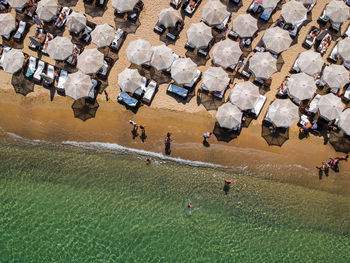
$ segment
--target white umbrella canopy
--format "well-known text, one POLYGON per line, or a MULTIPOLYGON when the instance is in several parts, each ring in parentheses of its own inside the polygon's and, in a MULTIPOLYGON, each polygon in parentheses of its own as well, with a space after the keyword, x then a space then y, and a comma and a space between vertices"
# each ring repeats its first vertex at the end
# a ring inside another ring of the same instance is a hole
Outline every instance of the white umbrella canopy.
POLYGON ((344 108, 340 98, 335 95, 331 93, 328 94, 324 95, 323 95, 318 102, 318 109, 321 116, 325 119, 329 121, 336 119, 339 117, 344 108))
POLYGON ((341 58, 345 61, 350 61, 350 38, 348 37, 340 41, 339 40, 338 47, 338 53, 341 58))
POLYGON ((168 28, 175 27, 176 23, 182 19, 179 14, 178 11, 171 7, 170 8, 162 9, 158 16, 159 23, 163 25, 164 27, 168 28))
POLYGON ((287 84, 285 85, 287 86, 289 95, 292 97, 299 99, 300 101, 310 99, 316 91, 317 88, 313 77, 302 72, 303 73, 292 74, 288 80, 287 84))
POLYGON ((241 123, 242 117, 242 113, 240 109, 236 106, 229 102, 227 102, 219 107, 216 114, 216 119, 220 126, 220 127, 228 129, 232 129, 238 125, 242 124, 241 123))
POLYGON ((164 45, 157 46, 153 46, 152 48, 153 52, 150 63, 152 64, 150 65, 154 67, 158 70, 160 70, 169 69, 174 61, 173 51, 170 48, 163 44, 164 45))
POLYGON ((192 23, 186 33, 188 39, 188 43, 193 44, 196 48, 200 48, 207 47, 209 43, 212 39, 213 38, 212 33, 212 28, 208 26, 202 22, 198 23, 192 23))
POLYGON ((262 1, 262 5, 264 9, 271 8, 275 8, 280 1, 281 0, 262 0, 261 3, 262 1))
POLYGON ((36 11, 37 14, 40 19, 46 22, 48 22, 54 19, 54 18, 57 14, 58 10, 58 6, 56 2, 53 0, 41 0, 38 4, 36 11))
POLYGON ((5 14, 0 14, 0 35, 6 35, 10 34, 14 29, 15 31, 16 25, 16 21, 14 17, 9 13, 3 13, 5 14))
POLYGON ((69 39, 65 37, 58 36, 48 42, 47 51, 47 52, 52 59, 59 60, 64 60, 68 58, 73 52, 74 47, 73 43, 69 39))
POLYGON ((241 58, 242 52, 238 43, 227 38, 227 39, 221 41, 216 44, 213 49, 213 63, 224 68, 227 68, 233 65, 238 63, 240 56, 241 58))
POLYGON ((92 87, 93 87, 90 76, 83 73, 79 71, 76 72, 68 75, 67 79, 64 85, 65 90, 65 94, 75 100, 77 100, 81 98, 88 97, 92 87))
POLYGON ((142 82, 142 77, 137 70, 138 69, 132 69, 126 68, 125 70, 118 74, 118 84, 121 90, 125 92, 134 93, 136 89, 140 87, 142 82))
POLYGON ((30 0, 7 0, 8 3, 12 8, 19 9, 23 8, 29 1, 30 0))
POLYGON ((130 11, 132 11, 136 4, 139 0, 112 0, 112 7, 122 13, 130 11))
POLYGON ((141 65, 142 64, 151 61, 152 51, 150 42, 140 38, 131 42, 130 42, 126 50, 126 53, 129 61, 137 65, 141 65))
POLYGON ((14 49, 15 48, 12 49, 4 55, 4 59, 2 65, 3 70, 8 73, 13 74, 17 72, 22 69, 24 61, 24 55, 22 51, 18 49, 14 49))
POLYGON ((220 92, 227 88, 228 84, 229 84, 230 80, 227 73, 220 67, 209 67, 203 74, 203 83, 209 91, 216 92, 220 92))
POLYGON ((267 50, 271 51, 273 53, 278 54, 288 49, 289 48, 291 43, 292 43, 292 39, 290 36, 288 31, 283 29, 279 27, 274 27, 266 30, 262 38, 263 41, 267 50))
POLYGON ((337 23, 342 23, 346 21, 349 17, 349 7, 342 1, 333 0, 326 6, 325 10, 325 14, 329 17, 332 22, 337 23))
POLYGON ((191 83, 194 78, 196 77, 197 73, 197 65, 189 58, 182 58, 175 60, 171 67, 171 77, 179 84, 186 84, 191 83))
POLYGON ((78 56, 77 61, 77 68, 81 71, 86 74, 93 74, 97 72, 102 68, 104 61, 104 57, 103 53, 102 53, 95 48, 91 49, 86 49, 78 56))
POLYGON ((257 23, 257 19, 252 16, 249 14, 240 14, 233 20, 232 25, 232 30, 238 34, 241 38, 246 38, 251 37, 255 34, 258 29, 257 23))
POLYGON ((320 54, 320 53, 310 50, 300 53, 299 57, 297 61, 297 66, 299 67, 300 71, 305 73, 313 77, 320 73, 324 64, 324 62, 320 54))
POLYGON ((306 18, 307 13, 307 9, 304 7, 303 3, 293 0, 289 2, 282 5, 281 15, 286 22, 292 24, 297 24, 305 20, 306 18))
POLYGON ((112 42, 115 36, 115 31, 113 27, 107 24, 100 24, 102 25, 97 25, 93 31, 91 33, 92 42, 99 47, 102 47, 109 46, 112 42))
POLYGON ((232 90, 231 91, 229 97, 230 102, 235 105, 242 110, 248 110, 253 109, 260 95, 258 87, 249 81, 245 81, 245 82, 236 83, 232 90))
POLYGON ((300 2, 304 4, 305 5, 315 4, 317 0, 297 0, 295 1, 300 2))
POLYGON ((329 88, 334 89, 340 89, 344 87, 349 81, 349 72, 344 66, 340 65, 331 64, 330 66, 326 66, 323 71, 321 79, 326 83, 329 88))
POLYGON ((276 127, 282 127, 287 128, 291 126, 295 121, 299 119, 298 108, 295 104, 294 104, 288 99, 277 99, 269 106, 268 111, 268 116, 269 118, 276 127))
POLYGON ((348 135, 350 135, 350 108, 346 109, 340 114, 339 121, 338 125, 340 129, 341 129, 348 135))
POLYGON ((205 21, 210 25, 217 25, 222 23, 225 19, 227 15, 227 11, 226 6, 221 3, 221 2, 217 0, 215 1, 210 1, 205 4, 202 9, 202 16, 205 21))
POLYGON ((70 32, 77 33, 81 32, 86 26, 87 20, 87 19, 83 13, 81 12, 77 12, 73 11, 69 16, 68 14, 66 25, 68 28, 70 32))
POLYGON ((268 52, 256 52, 249 60, 249 69, 254 75, 256 79, 267 79, 271 77, 271 75, 277 71, 277 67, 276 66, 277 60, 268 52))

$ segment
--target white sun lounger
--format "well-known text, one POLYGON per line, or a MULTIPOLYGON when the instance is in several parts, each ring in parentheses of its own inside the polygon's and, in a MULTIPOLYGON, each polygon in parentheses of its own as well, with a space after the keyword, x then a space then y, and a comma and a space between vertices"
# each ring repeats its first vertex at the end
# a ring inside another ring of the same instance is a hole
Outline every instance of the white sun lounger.
POLYGON ((256 103, 254 107, 251 112, 256 116, 254 117, 258 117, 267 99, 265 96, 261 95, 260 94, 259 98, 256 103))
POLYGON ((321 95, 317 94, 312 100, 309 105, 309 109, 306 110, 310 113, 316 114, 318 110, 318 103, 321 97, 321 95))
POLYGON ((157 89, 157 83, 154 81, 152 79, 146 88, 144 95, 142 100, 146 103, 150 104, 152 101, 154 96, 157 89))
POLYGON ((61 69, 59 78, 58 80, 57 89, 62 91, 66 90, 65 89, 64 85, 66 81, 68 76, 68 72, 64 70, 62 70, 61 69))
POLYGON ((3 52, 1 56, 0 62, 0 66, 1 68, 4 60, 4 58, 5 54, 9 52, 11 49, 11 47, 4 47, 3 52))
POLYGON ((45 67, 45 62, 41 60, 39 60, 37 68, 33 76, 34 80, 38 82, 41 82, 42 79, 41 74, 42 74, 45 67))

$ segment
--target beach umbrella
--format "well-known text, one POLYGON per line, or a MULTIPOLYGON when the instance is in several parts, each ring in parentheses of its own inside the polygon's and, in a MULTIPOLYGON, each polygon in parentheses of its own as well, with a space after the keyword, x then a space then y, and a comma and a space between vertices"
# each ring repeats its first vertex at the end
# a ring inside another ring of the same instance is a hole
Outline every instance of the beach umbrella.
POLYGON ((298 108, 295 104, 294 104, 288 99, 277 99, 269 106, 268 111, 268 117, 271 121, 276 127, 282 127, 287 128, 291 126, 295 121, 299 119, 298 108))
POLYGON ((255 34, 258 29, 257 23, 257 19, 252 16, 249 14, 240 14, 233 20, 232 25, 232 30, 238 34, 241 38, 246 38, 251 37, 255 34))
POLYGON ((27 78, 20 72, 17 73, 12 75, 11 83, 16 93, 21 94, 24 96, 34 91, 34 82, 31 80, 27 78))
POLYGON ((261 4, 264 9, 268 9, 269 8, 274 9, 280 1, 281 0, 262 0, 262 3, 261 4))
POLYGON ((350 108, 346 109, 340 114, 338 126, 341 129, 348 135, 350 135, 350 108))
POLYGON ((315 83, 314 78, 302 72, 303 73, 292 74, 289 78, 287 83, 286 86, 288 88, 288 92, 291 97, 296 98, 301 101, 303 100, 310 99, 316 91, 317 88, 315 83))
POLYGON ((74 47, 73 43, 69 39, 65 37, 58 36, 48 42, 47 51, 47 52, 52 59, 58 60, 62 60, 62 61, 66 59, 71 55, 72 55, 74 47))
POLYGON ((57 14, 58 10, 58 6, 56 2, 53 0, 43 0, 39 1, 36 11, 37 14, 39 18, 40 19, 46 22, 48 22, 54 19, 57 14))
POLYGON ((12 8, 16 9, 20 9, 24 7, 29 1, 30 0, 7 0, 7 2, 12 8))
POLYGON ((350 61, 350 38, 348 37, 340 41, 339 40, 338 47, 338 53, 341 58, 345 61, 350 61))
POLYGON ((346 21, 349 17, 349 7, 342 1, 333 0, 326 6, 325 11, 325 13, 333 23, 342 23, 346 21))
POLYGON ((267 50, 271 51, 273 53, 278 54, 288 49, 289 48, 291 43, 292 43, 292 39, 290 36, 288 31, 283 29, 279 27, 273 27, 266 30, 262 38, 262 39, 267 50))
POLYGON ((216 44, 213 49, 213 63, 224 68, 227 68, 233 65, 238 63, 240 56, 241 58, 242 52, 238 43, 227 38, 227 39, 221 41, 216 44))
POLYGON ((200 48, 207 47, 209 43, 212 39, 213 38, 212 33, 212 29, 208 26, 202 22, 198 23, 192 23, 186 33, 188 39, 188 43, 193 44, 196 48, 200 48))
POLYGON ((289 138, 289 128, 278 128, 272 129, 274 128, 264 125, 262 125, 262 136, 268 144, 268 145, 273 146, 279 146, 281 147, 289 138))
POLYGON ((299 55, 297 62, 297 66, 299 67, 300 71, 305 73, 313 77, 321 72, 324 62, 320 54, 320 53, 310 50, 303 52, 299 55))
POLYGON ((203 74, 203 83, 209 91, 214 92, 221 92, 226 89, 230 81, 230 78, 229 78, 227 73, 220 67, 209 67, 203 74))
POLYGON ((335 132, 331 132, 330 134, 329 141, 330 143, 337 152, 341 152, 348 153, 350 152, 350 138, 347 136, 342 132, 337 133, 335 132))
POLYGON ((304 7, 303 3, 293 0, 291 1, 286 3, 282 5, 281 15, 287 24, 288 23, 293 24, 297 24, 305 20, 306 20, 307 13, 307 9, 304 7))
POLYGON ((72 107, 74 113, 74 117, 83 120, 81 121, 85 121, 91 118, 94 118, 99 107, 99 105, 97 101, 95 100, 92 102, 87 101, 86 98, 80 98, 82 99, 75 100, 71 107, 72 107))
POLYGON ((98 72, 102 67, 104 63, 104 57, 103 53, 102 53, 95 48, 91 49, 85 49, 77 58, 77 68, 81 71, 86 74, 93 74, 98 72))
POLYGON ((118 11, 122 13, 126 12, 131 11, 133 10, 137 2, 139 2, 139 0, 112 0, 112 7, 118 11))
POLYGON ((112 42, 115 36, 115 31, 113 27, 107 24, 100 24, 102 25, 97 25, 93 31, 91 33, 92 42, 99 47, 102 47, 109 46, 112 42))
POLYGON ((126 53, 129 61, 134 64, 139 65, 146 63, 150 61, 152 56, 152 51, 150 42, 140 38, 138 39, 130 42, 126 50, 126 53))
POLYGON ((340 98, 332 93, 328 93, 330 94, 323 95, 318 102, 317 106, 320 114, 323 118, 329 121, 331 121, 338 118, 343 110, 344 108, 340 98))
POLYGON ((134 93, 135 90, 141 86, 142 77, 139 73, 137 69, 132 69, 126 68, 125 70, 118 74, 118 84, 121 90, 125 92, 134 93))
POLYGON ((235 84, 235 86, 231 89, 229 97, 230 102, 238 107, 242 110, 248 110, 253 109, 260 95, 259 92, 259 88, 251 82, 247 81, 244 82, 240 82, 235 84))
POLYGON ((171 7, 170 8, 162 9, 161 11, 158 15, 158 19, 160 24, 167 28, 175 27, 176 23, 181 20, 182 20, 178 12, 178 11, 171 7))
POLYGON ((15 18, 10 14, 12 13, 3 13, 5 14, 0 14, 0 35, 6 35, 10 34, 14 29, 15 31, 16 26, 16 22, 15 18))
POLYGON ((170 48, 163 44, 164 45, 156 46, 152 47, 153 52, 150 63, 154 67, 158 70, 160 70, 169 69, 174 61, 173 51, 170 48))
POLYGON ((210 25, 217 25, 222 23, 225 19, 227 15, 227 13, 226 6, 221 3, 221 2, 217 0, 215 1, 210 1, 205 4, 202 9, 202 18, 210 25))
POLYGON ((69 31, 77 34, 78 33, 82 31, 86 26, 87 20, 85 16, 82 12, 77 12, 73 11, 69 16, 68 14, 66 25, 68 27, 69 31))
POLYGON ((232 129, 237 126, 241 124, 242 117, 242 113, 240 109, 236 106, 228 102, 218 108, 216 115, 216 119, 219 124, 221 128, 232 129))
POLYGON ((349 72, 344 66, 340 65, 331 64, 330 66, 326 66, 323 71, 321 79, 326 83, 329 88, 334 89, 340 89, 344 87, 349 81, 349 72))
POLYGON ((277 67, 276 66, 277 60, 268 52, 256 52, 249 60, 249 69, 254 75, 256 79, 267 79, 271 77, 271 75, 277 71, 277 67))
POLYGON ((91 81, 90 76, 85 74, 80 71, 76 72, 68 75, 67 79, 64 85, 65 93, 68 96, 75 100, 77 100, 81 98, 88 97, 93 85, 91 81))
POLYGON ((4 55, 4 59, 2 63, 2 67, 4 71, 8 73, 13 74, 17 72, 22 69, 24 61, 24 55, 22 51, 21 50, 12 48, 11 50, 4 55))
POLYGON ((172 63, 171 70, 171 77, 174 79, 176 83, 181 84, 186 84, 191 83, 194 78, 196 77, 197 73, 197 65, 189 58, 180 58, 176 60, 172 63))

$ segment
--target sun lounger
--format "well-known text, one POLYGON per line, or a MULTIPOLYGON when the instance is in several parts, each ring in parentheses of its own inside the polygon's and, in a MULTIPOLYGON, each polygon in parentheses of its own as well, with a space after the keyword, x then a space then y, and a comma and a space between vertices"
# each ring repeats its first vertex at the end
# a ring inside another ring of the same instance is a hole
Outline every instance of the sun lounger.
POLYGON ((184 0, 171 0, 170 3, 170 5, 177 9, 178 8, 179 8, 183 1, 184 0))
POLYGON ((268 21, 271 17, 271 16, 274 11, 274 9, 272 8, 267 8, 263 10, 263 12, 259 17, 260 19, 264 21, 268 21))
POLYGON ((323 37, 320 43, 317 48, 317 51, 323 55, 324 55, 328 48, 332 40, 332 38, 330 34, 329 34, 327 30, 320 34, 324 36, 323 37))
POLYGON ((147 78, 146 77, 142 77, 141 82, 141 86, 134 91, 133 95, 138 98, 142 98, 146 89, 147 82, 147 78))
POLYGON ((72 55, 67 58, 66 62, 71 65, 74 66, 75 66, 77 62, 77 58, 78 56, 82 51, 82 49, 75 45, 74 46, 74 47, 72 55))
POLYGON ((188 42, 186 42, 185 47, 186 49, 190 50, 194 50, 195 48, 195 46, 188 42))
POLYGON ((95 99, 95 95, 100 83, 99 82, 99 81, 95 79, 91 79, 92 84, 92 88, 91 88, 89 93, 88 96, 89 98, 94 99, 95 99))
POLYGON ((344 0, 346 4, 346 5, 350 6, 350 0, 344 0))
POLYGON ((53 85, 55 78, 55 67, 52 65, 48 64, 47 66, 46 73, 42 73, 41 76, 43 81, 42 82, 44 86, 48 87, 53 85))
POLYGON ((307 13, 311 12, 316 3, 316 0, 314 3, 308 4, 304 4, 304 7, 307 8, 307 13))
POLYGON ((44 61, 40 60, 39 60, 37 68, 33 76, 34 81, 38 83, 40 83, 42 81, 42 77, 41 74, 43 73, 45 66, 46 65, 44 61))
POLYGON ((344 67, 348 69, 349 71, 350 69, 350 61, 343 61, 343 63, 342 63, 344 67))
POLYGON ((183 21, 178 21, 175 26, 176 27, 170 28, 169 27, 168 32, 166 36, 166 37, 174 41, 176 40, 182 29, 183 29, 184 25, 183 21))
POLYGON ((232 14, 230 13, 232 12, 227 12, 227 16, 226 17, 221 24, 215 26, 214 28, 220 31, 221 31, 225 28, 228 23, 230 19, 232 14))
POLYGON ((338 43, 336 43, 331 52, 329 56, 328 55, 328 59, 335 63, 338 61, 338 43))
POLYGON ((349 102, 350 100, 350 85, 348 85, 348 86, 345 90, 344 95, 343 93, 342 99, 346 101, 347 102, 349 102))
POLYGON ((266 102, 267 98, 265 96, 261 95, 259 95, 259 97, 257 101, 254 106, 254 107, 251 111, 252 115, 253 113, 256 118, 259 116, 259 115, 263 107, 266 102))
POLYGON ((350 23, 344 34, 344 37, 350 37, 350 23))
POLYGON ((67 20, 67 16, 71 13, 71 9, 68 7, 62 7, 59 14, 57 18, 56 17, 55 26, 58 28, 60 28, 64 26, 67 20))
POLYGON ((118 51, 123 43, 125 39, 126 34, 125 31, 119 28, 118 28, 116 32, 115 36, 110 46, 112 50, 118 51))
POLYGON ((201 1, 202 0, 190 0, 188 4, 185 9, 185 13, 186 13, 191 16, 195 12, 199 5, 201 1))
POLYGON ((48 54, 47 52, 48 42, 53 39, 54 39, 54 35, 50 34, 52 33, 47 33, 46 36, 45 41, 43 45, 42 50, 41 50, 43 54, 47 55, 48 54))
POLYGON ((339 32, 341 28, 342 24, 343 23, 336 23, 332 22, 331 25, 331 27, 330 28, 336 32, 339 32))
POLYGON ((139 1, 135 6, 132 12, 128 13, 127 19, 134 22, 137 21, 138 18, 143 8, 143 4, 144 5, 142 1, 139 1))
POLYGON ((87 44, 90 42, 91 38, 91 33, 93 29, 91 27, 87 26, 84 29, 84 30, 80 38, 80 42, 81 41, 87 44))
POLYGON ((38 27, 37 27, 35 31, 35 35, 33 37, 31 36, 29 37, 30 41, 28 45, 29 48, 36 50, 40 48, 41 46, 41 40, 44 38, 46 38, 46 34, 45 34, 43 29, 38 27))
POLYGON ((22 21, 20 21, 19 24, 18 28, 14 36, 14 40, 18 42, 20 42, 22 40, 24 31, 25 31, 26 27, 26 22, 22 21))
MULTIPOLYGON (((222 99, 223 98, 226 91, 226 89, 225 89, 220 92, 216 92, 212 93, 213 96, 219 99, 222 99)), ((200 87, 200 89, 206 92, 209 92, 208 88, 203 84, 200 87)))
POLYGON ((123 103, 127 106, 134 108, 136 107, 139 101, 134 98, 133 98, 130 96, 125 92, 121 92, 118 97, 118 102, 123 103))
POLYGON ((318 22, 322 24, 326 24, 329 20, 329 18, 326 14, 324 9, 323 12, 321 16, 319 17, 318 22))
POLYGON ((6 2, 8 1, 2 0, 1 0, 0 5, 0 13, 6 13, 9 11, 10 5, 6 2))
POLYGON ((149 84, 147 86, 142 100, 146 103, 148 104, 152 104, 151 103, 155 94, 157 90, 157 83, 155 81, 151 80, 149 84))
POLYGON ((99 71, 97 73, 98 77, 103 78, 101 79, 105 79, 107 78, 112 67, 114 62, 113 59, 109 57, 105 57, 104 60, 103 65, 99 71))
POLYGON ((308 48, 311 48, 314 44, 318 35, 319 35, 320 31, 319 29, 313 26, 309 32, 306 38, 303 43, 304 46, 308 48))
POLYGON ((233 3, 238 5, 241 1, 242 0, 230 0, 232 3, 233 1, 233 3))
POLYGON ((261 12, 262 8, 263 9, 261 5, 261 4, 254 0, 253 0, 250 6, 248 7, 247 12, 249 13, 256 14, 260 12, 261 12))
POLYGON ((267 49, 265 49, 264 41, 261 39, 263 38, 261 38, 254 49, 254 51, 259 52, 263 52, 267 49))
POLYGON ((37 59, 35 57, 31 56, 30 55, 28 62, 27 71, 26 69, 25 77, 30 78, 31 78, 36 70, 37 59))
POLYGON ((161 35, 163 34, 166 28, 161 24, 158 22, 157 22, 156 26, 154 28, 154 32, 155 32, 161 35))
POLYGON ((234 40, 238 39, 239 35, 234 31, 232 30, 228 33, 228 37, 232 38, 234 40))
POLYGON ((305 21, 301 22, 298 24, 292 25, 292 27, 287 31, 289 31, 289 35, 293 38, 295 38, 298 34, 301 28, 304 23, 304 22, 305 21))
POLYGON ((247 79, 249 79, 251 75, 251 73, 249 71, 249 59, 248 59, 244 67, 240 73, 241 75, 247 79))
POLYGON ((295 61, 290 71, 292 73, 299 73, 300 71, 300 69, 298 65, 298 62, 299 56, 295 61))
POLYGON ((174 84, 169 84, 167 91, 169 92, 177 95, 184 99, 188 96, 188 90, 184 88, 178 86, 174 84))
POLYGON ((201 71, 197 69, 197 72, 195 77, 192 81, 192 82, 188 84, 184 84, 184 88, 191 89, 189 90, 193 89, 199 80, 201 76, 201 71))
POLYGON ((317 93, 311 101, 310 100, 309 107, 306 108, 306 111, 310 114, 316 114, 318 111, 318 103, 321 97, 322 96, 318 94, 317 93))
POLYGON ((9 52, 11 49, 11 47, 3 47, 3 49, 0 60, 0 66, 1 68, 4 60, 5 54, 9 52))
POLYGON ((105 5, 107 1, 108 0, 96 0, 95 5, 97 7, 103 8, 105 5))
POLYGON ((57 90, 63 92, 65 89, 64 85, 66 81, 68 76, 68 72, 64 70, 61 70, 60 73, 57 85, 57 90))

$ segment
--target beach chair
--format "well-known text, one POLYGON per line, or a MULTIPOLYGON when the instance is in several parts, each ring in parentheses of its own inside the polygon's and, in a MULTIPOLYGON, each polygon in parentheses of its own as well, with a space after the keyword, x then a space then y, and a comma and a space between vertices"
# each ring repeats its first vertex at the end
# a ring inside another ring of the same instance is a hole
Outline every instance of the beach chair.
POLYGON ((350 100, 350 85, 348 85, 346 89, 345 87, 345 91, 343 95, 342 94, 342 98, 345 102, 349 102, 350 100))
POLYGON ((154 32, 158 33, 158 34, 162 35, 166 29, 163 25, 158 22, 157 23, 154 28, 154 30, 153 28, 154 32))
POLYGON ((228 34, 228 38, 229 37, 234 40, 237 40, 239 36, 235 31, 231 30, 228 34))
POLYGON ((175 41, 179 35, 184 26, 184 22, 182 21, 178 21, 175 26, 176 27, 170 28, 169 27, 168 32, 166 36, 167 38, 173 40, 171 41, 175 41))
POLYGON ((114 62, 112 58, 108 57, 105 57, 104 60, 103 65, 99 71, 97 72, 97 76, 100 78, 104 79, 108 79, 107 78, 112 67, 114 62))
POLYGON ((93 29, 91 27, 87 26, 84 29, 84 30, 79 40, 87 44, 90 42, 91 38, 91 33, 93 29))
POLYGON ((128 20, 133 22, 137 21, 138 18, 143 8, 143 4, 144 5, 142 1, 140 0, 135 6, 132 12, 129 12, 127 18, 128 20))
POLYGON ((185 47, 187 49, 193 51, 196 47, 192 44, 188 42, 186 42, 185 47))
POLYGON ((9 52, 11 49, 11 47, 3 47, 2 50, 2 52, 0 60, 0 66, 1 68, 4 60, 5 54, 9 52))
MULTIPOLYGON (((224 96, 227 88, 224 89, 220 92, 213 92, 212 95, 217 98, 219 99, 223 99, 224 96)), ((207 87, 203 84, 200 87, 200 89, 208 93, 209 93, 209 91, 207 87)))
POLYGON ((267 8, 265 9, 264 9, 262 13, 262 14, 258 17, 262 20, 266 22, 267 21, 271 18, 273 11, 274 13, 274 8, 267 8))
POLYGON ((75 66, 77 62, 77 58, 79 54, 83 51, 83 48, 79 48, 78 46, 74 44, 73 52, 71 56, 69 56, 66 60, 66 62, 72 66, 75 66))
POLYGON ((105 5, 107 1, 108 0, 96 0, 95 5, 95 6, 99 8, 103 8, 105 5))
POLYGON ((338 32, 341 30, 342 23, 337 23, 331 22, 331 27, 330 27, 333 31, 338 32))
POLYGON ((328 57, 328 61, 329 60, 335 63, 338 61, 338 41, 337 41, 330 54, 328 57))
POLYGON ((143 95, 142 101, 148 104, 152 104, 151 103, 157 90, 157 88, 158 84, 155 81, 151 80, 147 86, 145 90, 144 97, 143 95))
POLYGON ((41 50, 43 54, 48 55, 47 50, 49 40, 50 42, 53 38, 54 39, 55 36, 53 34, 49 33, 46 34, 45 42, 43 43, 42 50, 41 50))
POLYGON ((266 102, 267 98, 264 96, 260 94, 258 99, 255 104, 253 110, 252 108, 251 112, 254 116, 256 118, 259 116, 261 111, 263 107, 266 102))
POLYGON ((92 89, 91 87, 90 91, 88 95, 88 98, 94 100, 96 97, 96 93, 97 93, 100 86, 100 82, 99 81, 95 79, 91 79, 92 85, 92 89))
POLYGON ((46 64, 44 61, 40 60, 39 60, 36 70, 33 76, 33 78, 34 82, 39 83, 41 83, 42 79, 41 73, 42 74, 45 68, 46 64))
POLYGON ((52 65, 48 64, 46 69, 46 73, 41 73, 42 81, 43 86, 48 87, 52 86, 54 84, 55 76, 55 67, 52 65))
POLYGON ((309 49, 310 48, 313 46, 316 40, 316 39, 320 32, 320 30, 314 26, 310 28, 310 30, 303 43, 304 46, 309 49))
POLYGON ((137 99, 133 98, 130 96, 125 92, 121 92, 118 97, 118 102, 121 103, 122 103, 129 107, 134 108, 137 106, 139 101, 137 99))
POLYGON ((118 51, 121 47, 124 41, 126 36, 126 32, 123 30, 119 28, 118 28, 116 32, 115 36, 110 46, 111 49, 115 51, 118 51))
POLYGON ((245 65, 240 73, 244 78, 249 79, 251 75, 250 71, 249 70, 249 58, 246 63, 245 64, 245 65))
POLYGON ((201 75, 201 71, 197 69, 196 75, 194 79, 193 79, 191 83, 187 84, 184 84, 184 88, 186 88, 190 90, 191 90, 195 87, 197 83, 200 79, 201 75))
POLYGON ((185 9, 185 13, 189 15, 190 16, 192 16, 198 7, 201 2, 201 0, 190 0, 185 9))
POLYGON ((26 22, 22 21, 20 21, 19 24, 18 28, 14 36, 14 40, 18 42, 20 42, 22 40, 24 31, 25 31, 26 27, 26 22))
POLYGON ((221 32, 226 26, 228 23, 230 19, 232 14, 231 12, 227 12, 227 16, 226 17, 221 24, 214 26, 214 29, 216 29, 221 32))
POLYGON ((318 22, 321 24, 327 24, 329 20, 329 18, 326 14, 325 10, 324 9, 321 15, 318 19, 318 22))
POLYGON ((230 0, 231 2, 237 5, 242 1, 240 0, 230 0))
POLYGON ((6 0, 1 0, 0 3, 0 13, 5 13, 9 12, 10 6, 7 2, 6 0))
POLYGON ((30 55, 28 62, 27 69, 25 75, 25 77, 30 78, 33 76, 34 72, 36 72, 37 59, 35 57, 31 56, 30 55))
POLYGON ((349 70, 350 70, 350 62, 348 61, 343 61, 342 65, 349 70))
POLYGON ((186 99, 188 95, 188 90, 184 88, 178 86, 174 84, 169 84, 168 89, 167 87, 167 92, 174 94, 181 97, 181 98, 186 99))
POLYGON ((332 38, 330 34, 329 34, 327 30, 324 30, 317 38, 317 40, 322 39, 318 46, 316 50, 318 52, 322 55, 324 55, 328 48, 332 40, 332 38))
POLYGON ((65 88, 64 86, 66 81, 68 77, 68 72, 65 70, 60 70, 60 72, 57 85, 57 90, 62 93, 64 94, 65 88))
POLYGON ((253 0, 250 6, 248 7, 247 12, 249 13, 256 14, 261 12, 263 8, 262 8, 261 4, 254 0, 253 0))
POLYGON ((306 107, 306 112, 309 114, 313 115, 317 113, 318 111, 318 103, 321 97, 322 96, 318 94, 317 93, 309 103, 309 105, 310 106, 306 107))
POLYGON ((140 87, 135 90, 133 94, 136 98, 140 98, 140 100, 143 96, 146 89, 147 83, 148 81, 146 77, 142 77, 141 79, 141 83, 140 87))
POLYGON ((300 71, 300 69, 298 65, 298 61, 299 57, 298 56, 294 63, 290 71, 292 73, 299 73, 300 71))
POLYGON ((55 26, 58 28, 60 28, 64 26, 67 20, 67 16, 71 13, 72 10, 68 7, 62 7, 59 14, 57 18, 56 17, 55 26))
POLYGON ((350 0, 345 0, 343 1, 347 4, 346 5, 350 6, 350 0))
POLYGON ((298 34, 301 28, 304 23, 304 21, 297 24, 293 25, 292 25, 290 29, 288 30, 289 34, 292 38, 295 38, 298 34))
POLYGON ((211 48, 215 42, 215 41, 214 37, 209 43, 207 47, 205 48, 198 49, 197 54, 203 56, 203 57, 207 57, 208 54, 211 48))
POLYGON ((41 40, 46 38, 46 34, 45 34, 43 29, 38 27, 37 27, 35 31, 35 32, 34 36, 29 36, 30 41, 28 45, 29 48, 35 50, 39 49, 41 46, 41 40))
POLYGON ((184 0, 171 0, 170 3, 170 5, 174 7, 176 9, 178 9, 181 5, 183 1, 184 0))
POLYGON ((262 38, 261 38, 254 49, 255 52, 265 52, 266 49, 265 48, 264 42, 262 38))
POLYGON ((346 30, 344 34, 344 37, 350 37, 350 23, 346 30))

